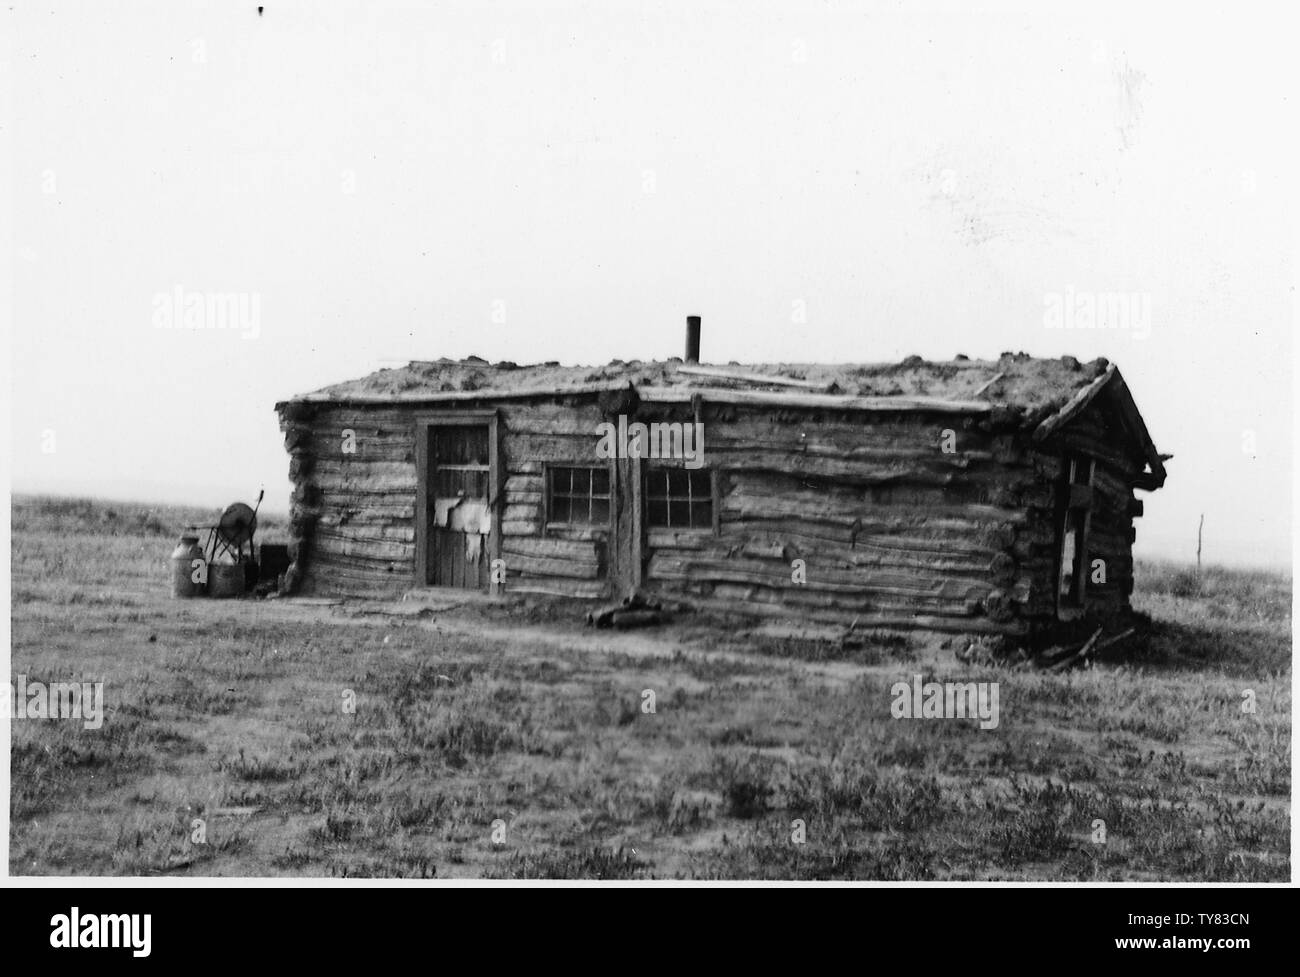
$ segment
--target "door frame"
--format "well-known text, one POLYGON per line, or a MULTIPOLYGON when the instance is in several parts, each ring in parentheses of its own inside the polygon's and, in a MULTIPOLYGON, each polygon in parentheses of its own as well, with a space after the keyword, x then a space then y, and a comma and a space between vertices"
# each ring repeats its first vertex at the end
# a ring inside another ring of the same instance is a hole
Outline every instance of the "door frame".
POLYGON ((436 586, 429 582, 429 468, 431 460, 429 453, 430 438, 433 428, 452 426, 486 426, 488 433, 489 455, 489 509, 492 524, 488 542, 489 580, 491 572, 491 562, 501 557, 501 504, 502 498, 500 419, 498 409, 480 410, 421 412, 413 418, 414 464, 416 469, 415 534, 415 555, 414 586, 423 587, 436 586))

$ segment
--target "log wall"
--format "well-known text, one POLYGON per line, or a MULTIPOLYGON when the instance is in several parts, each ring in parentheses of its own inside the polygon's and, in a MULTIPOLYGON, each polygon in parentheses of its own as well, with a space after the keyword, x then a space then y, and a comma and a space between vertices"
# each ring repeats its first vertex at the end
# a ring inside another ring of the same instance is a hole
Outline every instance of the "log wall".
MULTIPOLYGON (((716 608, 887 627, 1023 634, 1050 629, 1055 622, 1063 450, 1081 450, 1097 459, 1088 553, 1107 560, 1106 583, 1087 585, 1088 613, 1107 614, 1127 608, 1132 585, 1133 483, 1141 465, 1119 450, 1102 410, 1086 412, 1046 443, 1035 443, 1007 417, 921 412, 871 413, 704 403, 639 408, 635 419, 691 422, 697 414, 705 427, 705 467, 715 474, 715 530, 642 529, 640 574, 645 589, 716 608)), ((413 424, 418 408, 289 404, 280 410, 293 484, 291 527, 294 543, 290 585, 306 593, 399 594, 415 584, 416 471, 413 424), (356 432, 356 454, 343 454, 344 430, 356 432)), ((592 397, 471 403, 464 408, 499 410, 503 496, 498 502, 507 591, 586 597, 616 597, 613 543, 609 526, 565 529, 545 526, 545 464, 606 464, 596 457, 597 426, 608 418, 592 397)))
POLYGON ((1022 608, 1030 596, 1033 568, 1020 557, 1030 505, 1050 506, 1052 469, 1040 470, 1015 436, 976 418, 934 413, 874 414, 705 406, 701 418, 705 426, 706 467, 715 471, 718 532, 647 530, 647 587, 722 607, 856 623, 862 627, 920 627, 968 632, 1025 630, 1022 608))
MULTIPOLYGON (((281 426, 290 455, 292 560, 290 586, 299 592, 320 594, 397 595, 416 585, 416 476, 414 430, 418 409, 367 406, 307 406, 289 403, 281 412, 281 426), (344 453, 344 431, 353 431, 356 453, 344 453)), ((498 408, 502 423, 503 498, 498 501, 507 590, 582 597, 608 596, 608 527, 550 529, 543 534, 543 464, 595 464, 596 426, 602 420, 595 403, 471 403, 465 409, 498 408)))
MULTIPOLYGON (((1142 473, 1143 460, 1123 448, 1127 441, 1120 435, 1116 419, 1103 400, 1070 423, 1043 448, 1059 457, 1070 451, 1093 458, 1092 500, 1086 543, 1085 561, 1087 572, 1083 618, 1089 622, 1102 622, 1128 611, 1134 584, 1132 547, 1136 534, 1134 519, 1142 510, 1132 487, 1142 473), (1097 559, 1103 560, 1104 580, 1096 580, 1092 562, 1097 559)), ((1044 599, 1033 606, 1048 614, 1047 605, 1055 606, 1055 588, 1059 566, 1057 553, 1052 552, 1052 576, 1041 589, 1044 599)), ((1062 506, 1052 513, 1055 521, 1063 518, 1062 506)))

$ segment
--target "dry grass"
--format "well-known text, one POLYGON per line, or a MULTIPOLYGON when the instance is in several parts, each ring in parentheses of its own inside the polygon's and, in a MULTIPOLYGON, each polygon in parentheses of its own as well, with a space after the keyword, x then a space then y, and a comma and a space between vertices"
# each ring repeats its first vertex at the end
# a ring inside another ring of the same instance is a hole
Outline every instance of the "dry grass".
POLYGON ((164 563, 181 524, 208 515, 105 504, 18 499, 13 510, 14 671, 30 679, 105 681, 106 718, 97 732, 68 721, 13 722, 11 873, 34 874, 788 878, 1284 881, 1289 878, 1290 728, 1290 580, 1212 570, 1191 595, 1176 567, 1142 567, 1139 603, 1153 620, 1131 657, 1065 676, 968 668, 934 640, 878 635, 864 648, 723 627, 697 618, 654 632, 614 634, 584 630, 564 606, 515 603, 409 613, 411 605, 350 603, 331 608, 284 601, 171 601, 164 563), (890 685, 915 673, 941 680, 1000 681, 1001 724, 986 732, 970 721, 908 722, 890 718, 890 685), (205 824, 206 844, 193 842, 196 818, 205 824), (795 820, 804 824, 806 843, 792 843, 795 820), (643 712, 644 690, 654 691, 655 712, 643 712), (356 694, 354 715, 342 708, 346 691, 356 694), (1095 822, 1105 822, 1106 842, 1094 842, 1095 822), (1241 711, 1249 689, 1257 711, 1241 711))

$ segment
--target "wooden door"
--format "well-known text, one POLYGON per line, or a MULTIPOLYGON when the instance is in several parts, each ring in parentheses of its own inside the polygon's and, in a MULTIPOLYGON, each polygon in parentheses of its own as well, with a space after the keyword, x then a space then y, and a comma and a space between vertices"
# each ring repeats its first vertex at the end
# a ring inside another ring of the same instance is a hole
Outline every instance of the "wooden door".
POLYGON ((438 586, 471 589, 486 589, 489 581, 491 557, 490 545, 492 472, 489 427, 483 424, 442 424, 429 427, 428 518, 428 583, 438 586))

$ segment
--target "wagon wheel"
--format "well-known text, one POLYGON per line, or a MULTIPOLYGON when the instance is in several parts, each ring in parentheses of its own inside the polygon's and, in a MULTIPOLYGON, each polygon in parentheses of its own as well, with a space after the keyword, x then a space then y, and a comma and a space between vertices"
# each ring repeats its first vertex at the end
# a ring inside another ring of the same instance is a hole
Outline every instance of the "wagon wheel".
POLYGON ((257 524, 255 511, 245 504, 237 502, 227 507, 222 514, 214 532, 220 547, 234 556, 237 562, 241 562, 243 558, 242 550, 246 543, 249 547, 249 555, 252 556, 252 543, 257 524))

